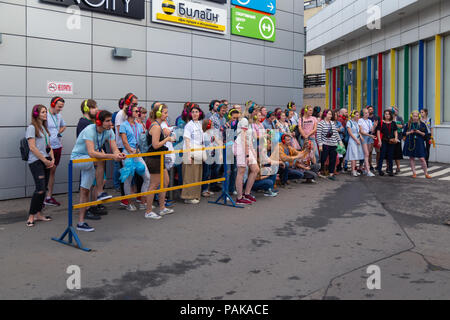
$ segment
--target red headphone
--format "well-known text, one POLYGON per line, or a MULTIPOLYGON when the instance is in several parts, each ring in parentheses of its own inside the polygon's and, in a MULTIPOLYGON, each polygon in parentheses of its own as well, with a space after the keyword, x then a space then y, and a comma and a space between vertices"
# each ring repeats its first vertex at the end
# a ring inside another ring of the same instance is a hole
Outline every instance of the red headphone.
POLYGON ((51 102, 51 107, 53 108, 55 107, 57 102, 63 99, 60 97, 54 97, 51 102))
POLYGON ((285 134, 284 133, 281 137, 281 142, 282 140, 283 144, 286 144, 285 139, 287 135, 285 134))
POLYGON ((101 111, 97 112, 96 116, 96 120, 95 122, 97 126, 102 126, 102 121, 99 120, 99 116, 100 112, 101 111))
POLYGON ((212 124, 212 120, 210 119, 209 118, 208 124, 206 128, 207 130, 211 129, 212 124))
POLYGON ((135 97, 135 96, 134 94, 130 94, 128 98, 126 98, 125 103, 125 104, 129 106, 131 102, 133 97, 135 97))
POLYGON ((38 118, 39 114, 38 107, 39 109, 39 105, 35 105, 33 108, 33 112, 32 114, 34 118, 38 118))

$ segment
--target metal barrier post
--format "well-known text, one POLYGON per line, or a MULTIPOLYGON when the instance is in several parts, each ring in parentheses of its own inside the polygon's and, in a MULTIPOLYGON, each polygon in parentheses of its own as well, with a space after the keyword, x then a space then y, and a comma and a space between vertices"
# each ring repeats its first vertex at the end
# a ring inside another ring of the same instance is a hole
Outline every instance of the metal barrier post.
POLYGON ((51 238, 53 240, 66 245, 70 245, 74 246, 73 244, 72 237, 74 238, 77 246, 81 250, 89 252, 91 249, 83 247, 79 238, 73 226, 73 206, 72 202, 73 190, 73 173, 72 175, 73 168, 73 164, 71 159, 68 165, 68 178, 69 182, 68 191, 68 226, 60 238, 51 238), (68 241, 64 241, 65 235, 68 235, 68 241))
POLYGON ((228 192, 229 188, 228 174, 227 163, 227 148, 226 141, 224 141, 225 148, 224 149, 224 157, 223 155, 224 161, 224 172, 225 180, 223 184, 222 191, 222 193, 219 198, 215 201, 209 201, 209 203, 228 206, 238 208, 245 208, 242 206, 238 206, 229 194, 228 192), (227 200, 230 200, 231 204, 227 204, 227 200), (223 198, 223 204, 219 203, 223 198))

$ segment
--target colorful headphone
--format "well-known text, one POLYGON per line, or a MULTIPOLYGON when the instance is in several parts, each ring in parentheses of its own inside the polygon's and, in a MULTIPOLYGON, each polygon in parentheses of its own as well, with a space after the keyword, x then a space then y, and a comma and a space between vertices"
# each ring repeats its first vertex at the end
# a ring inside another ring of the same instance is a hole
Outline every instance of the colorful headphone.
POLYGON ((323 115, 325 118, 330 110, 328 109, 327 109, 323 111, 323 115))
POLYGON ((60 97, 54 97, 53 99, 52 97, 51 103, 51 107, 53 108, 55 107, 57 102, 61 100, 64 100, 60 97))
POLYGON ((281 137, 281 142, 282 140, 283 144, 286 144, 285 139, 287 135, 285 134, 284 133, 281 137))
POLYGON ((220 112, 220 110, 222 107, 226 107, 226 104, 221 103, 221 105, 220 103, 217 109, 217 112, 220 112))
POLYGON ((252 101, 252 103, 249 109, 248 110, 249 113, 252 114, 254 112, 255 106, 256 105, 255 102, 252 101))
POLYGON ((125 99, 123 98, 120 99, 118 105, 120 110, 121 109, 122 110, 124 106, 125 99))
POLYGON ((100 111, 98 112, 97 112, 96 116, 96 120, 95 122, 97 126, 102 126, 102 122, 99 118, 100 111))
POLYGON ((240 112, 236 109, 234 108, 232 109, 228 112, 228 118, 230 118, 231 117, 231 113, 234 111, 240 112))
POLYGON ((413 113, 417 112, 419 117, 419 119, 421 119, 421 115, 419 111, 415 110, 416 111, 412 111, 410 115, 410 119, 412 119, 413 113))
POLYGON ((304 111, 307 112, 311 109, 309 108, 312 108, 312 106, 308 105, 306 107, 305 105, 304 111))
POLYGON ((32 114, 34 118, 38 118, 39 114, 38 107, 39 109, 39 105, 35 105, 33 108, 33 110, 32 114))
POLYGON ((210 119, 208 120, 207 129, 206 127, 207 130, 211 129, 212 124, 212 120, 210 119))
POLYGON ((90 109, 89 108, 87 104, 88 100, 85 100, 83 108, 84 113, 88 113, 90 109))
POLYGON ((293 108, 291 107, 296 104, 292 101, 290 101, 287 106, 287 107, 289 110, 293 108))
POLYGON ((358 112, 358 110, 354 110, 351 114, 352 119, 354 116, 355 118, 355 116, 358 112))
POLYGON ((131 102, 133 97, 135 97, 135 96, 134 94, 130 94, 128 98, 127 97, 124 103, 129 106, 131 102))
POLYGON ((273 111, 269 111, 266 116, 266 117, 268 120, 273 113, 273 111))
POLYGON ((162 114, 162 110, 164 105, 162 104, 161 103, 158 109, 155 114, 157 118, 161 118, 162 114))
POLYGON ((186 105, 186 109, 185 107, 182 113, 183 116, 186 117, 188 116, 187 108, 191 109, 191 104, 192 104, 191 102, 187 102, 186 105))
POLYGON ((127 116, 131 117, 133 113, 132 110, 133 106, 129 105, 128 106, 126 110, 126 112, 127 116))
POLYGON ((201 118, 203 114, 201 110, 200 112, 200 107, 196 104, 195 103, 191 103, 190 106, 190 110, 189 115, 192 119, 192 109, 194 108, 198 108, 199 110, 199 117, 201 118))
POLYGON ((289 114, 290 110, 286 110, 285 113, 286 117, 289 117, 289 114))

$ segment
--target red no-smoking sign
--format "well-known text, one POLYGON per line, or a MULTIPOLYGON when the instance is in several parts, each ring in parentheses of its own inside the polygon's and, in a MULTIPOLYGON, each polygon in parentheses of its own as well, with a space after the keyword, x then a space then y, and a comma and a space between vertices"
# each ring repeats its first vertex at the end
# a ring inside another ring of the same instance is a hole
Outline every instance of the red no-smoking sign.
POLYGON ((67 94, 72 95, 73 93, 73 83, 71 82, 51 81, 47 81, 47 94, 67 94))

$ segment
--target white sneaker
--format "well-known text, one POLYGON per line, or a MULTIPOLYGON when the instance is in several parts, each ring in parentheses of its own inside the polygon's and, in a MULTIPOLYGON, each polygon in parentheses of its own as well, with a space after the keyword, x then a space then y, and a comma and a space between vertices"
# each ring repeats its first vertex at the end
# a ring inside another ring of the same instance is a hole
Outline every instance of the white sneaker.
POLYGON ((187 198, 184 202, 184 203, 189 204, 198 204, 200 201, 196 199, 187 200, 187 198))
POLYGON ((369 171, 367 174, 368 177, 373 177, 376 175, 374 174, 373 173, 369 171))
POLYGON ((233 195, 237 195, 237 191, 233 191, 233 195))
POLYGON ((358 177, 359 175, 357 171, 353 171, 352 173, 353 177, 358 177))
POLYGON ((160 211, 159 214, 161 216, 162 216, 174 213, 174 210, 169 208, 165 208, 165 209, 160 211))
POLYGON ((157 214, 152 211, 149 213, 145 213, 145 218, 154 219, 156 220, 161 219, 161 216, 157 214))
POLYGON ((133 205, 135 204, 130 203, 129 204, 126 208, 126 210, 131 211, 135 211, 138 209, 133 205))

